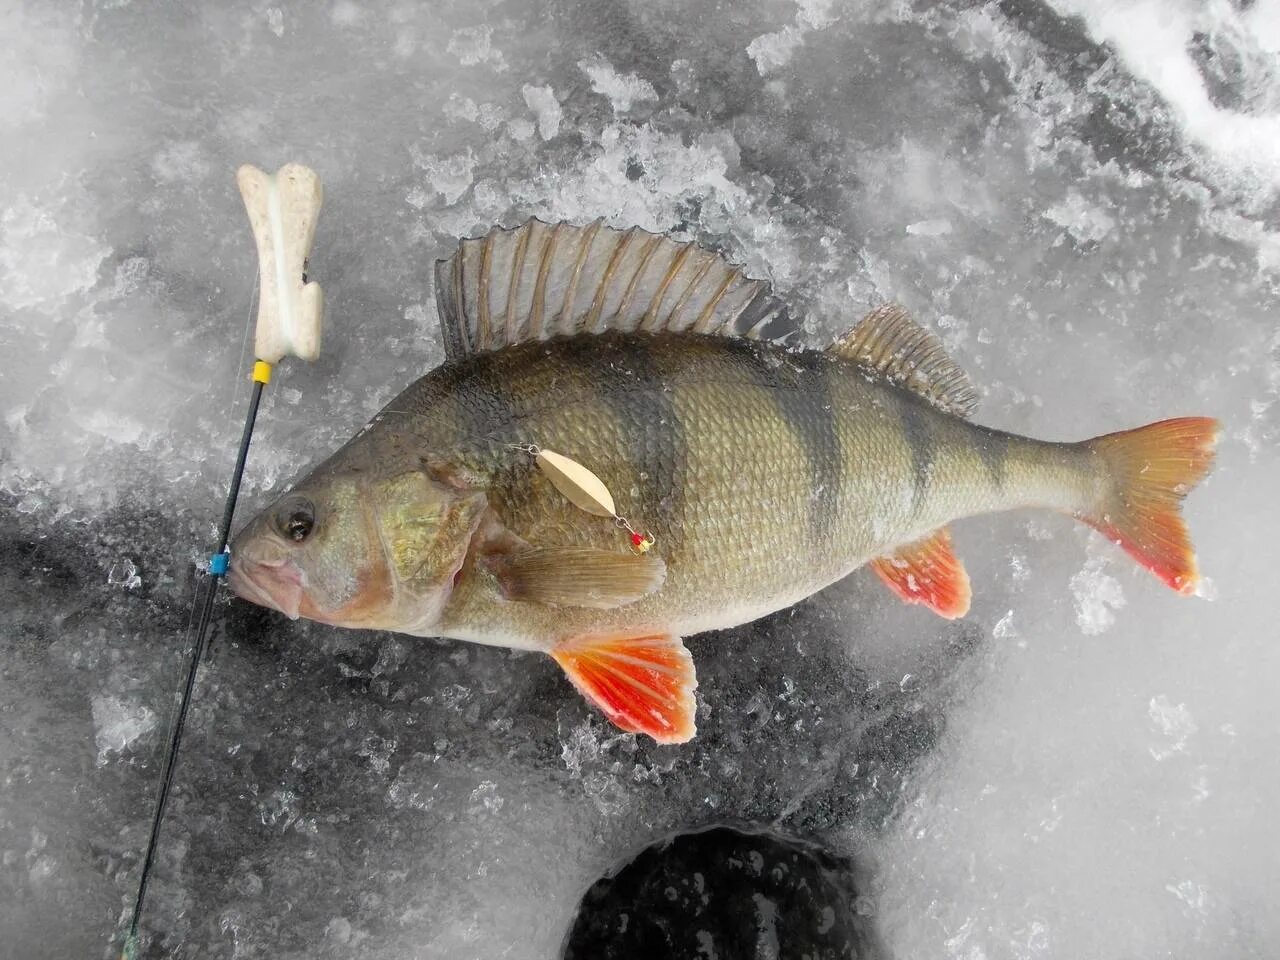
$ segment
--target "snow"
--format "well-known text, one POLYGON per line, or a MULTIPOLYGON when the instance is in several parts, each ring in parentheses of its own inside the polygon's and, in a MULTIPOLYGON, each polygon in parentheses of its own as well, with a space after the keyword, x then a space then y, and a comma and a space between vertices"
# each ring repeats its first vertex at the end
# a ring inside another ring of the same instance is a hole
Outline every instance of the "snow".
POLYGON ((69 5, 23 0, 0 7, 0 139, 0 287, 0 925, 15 956, 111 956, 135 886, 191 619, 190 569, 210 547, 245 403, 255 253, 232 177, 238 163, 308 162, 324 178, 326 199, 309 272, 324 285, 329 314, 321 360, 282 364, 267 393, 249 461, 243 510, 350 436, 406 383, 441 362, 430 267, 459 236, 534 216, 668 230, 717 247, 778 287, 818 345, 847 330, 871 304, 898 299, 936 331, 983 393, 980 422, 1049 439, 1078 439, 1172 415, 1213 414, 1225 425, 1217 468, 1186 508, 1208 585, 1193 599, 1171 593, 1101 537, 1064 517, 1033 513, 964 520, 952 532, 975 589, 970 616, 952 624, 897 602, 867 573, 751 627, 688 641, 699 668, 698 740, 676 749, 618 732, 586 707, 547 659, 497 649, 296 624, 224 598, 193 708, 145 919, 152 957, 555 958, 583 890, 638 849, 676 831, 732 821, 801 834, 861 864, 871 876, 875 925, 893 955, 906 957, 1273 956, 1278 950, 1280 747, 1274 573, 1280 566, 1280 344, 1275 321, 1280 282, 1280 15, 1274 2, 865 5, 844 1, 592 5, 233 2, 182 9, 145 0, 69 5))
POLYGON ((505 59, 501 51, 493 48, 491 44, 492 28, 486 24, 480 26, 463 28, 454 33, 447 46, 448 52, 456 55, 463 66, 474 66, 480 64, 487 64, 500 71, 506 69, 505 59))
POLYGON ((746 48, 749 56, 754 60, 761 75, 766 76, 786 65, 791 59, 795 51, 803 42, 803 33, 798 27, 788 24, 779 31, 762 34, 751 41, 746 48))
MULTIPOLYGON (((1208 36, 1232 47, 1244 46, 1246 55, 1252 46, 1273 55, 1275 2, 1257 3, 1255 11, 1223 0, 1205 3, 1159 0, 1059 0, 1054 4, 1060 12, 1083 17, 1093 40, 1113 46, 1133 76, 1151 85, 1175 114, 1180 131, 1228 172, 1245 178, 1250 188, 1272 198, 1280 185, 1280 115, 1275 114, 1280 102, 1272 101, 1269 114, 1251 115, 1213 103, 1205 74, 1193 58, 1196 36, 1208 36), (1249 29, 1255 23, 1263 29, 1249 29)), ((1260 58, 1261 62, 1241 66, 1267 75, 1268 91, 1275 97, 1275 63, 1260 58)), ((1246 83, 1254 78, 1246 74, 1246 83)))
POLYGON ((777 73, 790 62, 795 53, 805 42, 805 36, 809 31, 823 29, 836 21, 831 12, 834 0, 797 0, 798 9, 795 14, 794 23, 784 25, 782 29, 757 36, 746 47, 747 54, 754 61, 761 76, 769 76, 777 73))

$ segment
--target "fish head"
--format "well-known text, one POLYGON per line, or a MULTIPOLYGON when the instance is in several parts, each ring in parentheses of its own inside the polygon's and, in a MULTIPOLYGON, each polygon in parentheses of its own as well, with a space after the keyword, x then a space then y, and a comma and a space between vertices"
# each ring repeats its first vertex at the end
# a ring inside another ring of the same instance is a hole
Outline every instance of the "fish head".
POLYGON ((294 619, 301 617, 337 626, 428 634, 446 604, 486 505, 485 494, 440 479, 425 468, 383 474, 373 470, 321 470, 296 485, 249 522, 232 540, 229 585, 242 598, 279 611, 294 619))
POLYGON ((303 617, 344 626, 371 619, 387 599, 388 585, 375 530, 370 523, 362 479, 358 473, 328 473, 309 477, 286 492, 243 527, 232 542, 228 583, 240 597, 284 613, 292 619, 303 617))

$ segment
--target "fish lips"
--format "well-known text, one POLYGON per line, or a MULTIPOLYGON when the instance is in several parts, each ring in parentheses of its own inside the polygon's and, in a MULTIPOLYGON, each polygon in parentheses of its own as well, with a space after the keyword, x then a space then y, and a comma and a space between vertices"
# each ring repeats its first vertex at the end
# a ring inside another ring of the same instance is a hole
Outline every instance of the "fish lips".
POLYGON ((298 619, 305 592, 305 585, 302 571, 288 559, 270 562, 245 560, 236 560, 233 556, 228 575, 228 585, 240 597, 251 602, 279 611, 294 620, 298 619))

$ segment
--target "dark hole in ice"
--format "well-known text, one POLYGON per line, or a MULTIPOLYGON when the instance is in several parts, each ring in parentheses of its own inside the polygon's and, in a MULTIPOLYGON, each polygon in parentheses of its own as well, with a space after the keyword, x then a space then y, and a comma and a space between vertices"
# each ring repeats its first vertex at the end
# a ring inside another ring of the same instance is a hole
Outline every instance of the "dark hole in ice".
POLYGON ((584 895, 564 945, 563 960, 620 960, 624 958, 679 957, 758 958, 762 960, 866 960, 883 956, 867 900, 853 862, 808 843, 773 834, 744 831, 724 826, 676 836, 648 847, 612 875, 597 880, 584 895))

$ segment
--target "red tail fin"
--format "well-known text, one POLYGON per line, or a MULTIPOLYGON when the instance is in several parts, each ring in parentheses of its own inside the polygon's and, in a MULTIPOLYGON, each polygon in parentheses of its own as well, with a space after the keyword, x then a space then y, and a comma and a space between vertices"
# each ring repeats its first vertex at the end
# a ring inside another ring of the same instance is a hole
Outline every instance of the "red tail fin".
POLYGON ((1186 595, 1194 592, 1198 579, 1194 552, 1179 509, 1182 499, 1206 475, 1212 464, 1219 423, 1212 418, 1178 418, 1092 439, 1085 444, 1105 462, 1112 481, 1111 492, 1092 512, 1079 515, 1174 590, 1186 595))

